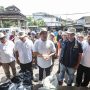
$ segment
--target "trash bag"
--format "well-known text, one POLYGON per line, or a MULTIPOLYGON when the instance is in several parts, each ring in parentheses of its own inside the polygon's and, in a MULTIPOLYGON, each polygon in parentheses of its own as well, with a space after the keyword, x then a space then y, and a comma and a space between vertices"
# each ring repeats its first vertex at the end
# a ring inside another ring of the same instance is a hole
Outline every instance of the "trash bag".
POLYGON ((10 86, 10 90, 16 90, 14 89, 19 90, 33 90, 31 89, 32 87, 32 81, 31 77, 32 79, 30 71, 24 71, 26 72, 22 72, 18 73, 19 74, 11 79, 12 84, 13 82, 14 84, 10 86))
POLYGON ((30 89, 32 86, 32 79, 30 71, 26 71, 24 72, 19 72, 17 76, 16 76, 11 79, 12 83, 16 84, 18 87, 17 86, 18 90, 24 90, 24 89, 27 90, 32 90, 30 89), (30 88, 28 89, 25 88, 30 88), (22 87, 23 89, 21 89, 22 87))
POLYGON ((8 90, 10 85, 11 85, 11 81, 9 80, 10 81, 6 81, 6 82, 1 84, 0 86, 0 90, 8 90))
POLYGON ((27 86, 32 85, 32 77, 30 71, 27 71, 23 73, 23 78, 24 76, 23 81, 23 85, 29 85, 27 86))
POLYGON ((22 81, 20 76, 16 76, 11 79, 12 83, 18 84, 22 81))
POLYGON ((31 86, 27 86, 27 85, 20 84, 20 86, 16 89, 19 90, 32 90, 31 86))
POLYGON ((22 81, 20 84, 15 84, 13 83, 10 85, 8 90, 32 90, 32 87, 31 86, 23 85, 22 81))
POLYGON ((12 83, 14 83, 18 84, 22 82, 23 82, 23 84, 27 85, 31 85, 32 84, 32 80, 31 77, 32 79, 31 74, 29 71, 25 71, 27 72, 22 72, 20 73, 16 76, 11 79, 12 83))
POLYGON ((45 88, 47 90, 55 90, 56 89, 58 85, 58 81, 56 75, 49 75, 51 76, 47 76, 43 81, 43 88, 45 88))
POLYGON ((18 87, 16 84, 12 83, 9 87, 9 89, 7 90, 17 90, 17 86, 18 87))

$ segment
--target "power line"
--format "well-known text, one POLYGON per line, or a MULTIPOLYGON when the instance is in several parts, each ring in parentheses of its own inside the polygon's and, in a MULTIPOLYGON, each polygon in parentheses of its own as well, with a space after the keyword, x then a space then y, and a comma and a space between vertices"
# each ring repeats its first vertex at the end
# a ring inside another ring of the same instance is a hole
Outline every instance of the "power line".
POLYGON ((86 14, 90 13, 90 12, 85 12, 81 13, 76 13, 64 14, 58 14, 61 15, 73 15, 82 14, 86 14))
MULTIPOLYGON (((90 12, 85 12, 81 13, 73 13, 67 14, 69 13, 61 14, 54 14, 55 16, 66 15, 73 15, 84 14, 89 14, 90 12)), ((32 15, 25 15, 28 16, 34 16, 32 15)), ((42 15, 35 15, 38 16, 44 16, 42 15)), ((51 14, 50 13, 50 15, 51 15, 51 14)))

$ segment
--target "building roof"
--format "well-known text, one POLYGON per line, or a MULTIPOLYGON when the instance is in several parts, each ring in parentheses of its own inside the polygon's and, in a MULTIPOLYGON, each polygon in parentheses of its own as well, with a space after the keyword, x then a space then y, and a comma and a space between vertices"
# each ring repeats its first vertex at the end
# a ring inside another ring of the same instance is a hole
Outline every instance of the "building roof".
POLYGON ((33 16, 40 16, 51 17, 56 17, 53 15, 51 15, 44 12, 36 12, 38 13, 33 13, 33 16))
POLYGON ((7 11, 9 11, 20 12, 20 9, 18 8, 14 5, 10 6, 9 6, 4 9, 7 11))
POLYGON ((13 5, 14 6, 10 6, 6 8, 5 9, 5 10, 0 12, 0 19, 13 19, 26 20, 26 16, 21 13, 20 11, 17 7, 13 5))
POLYGON ((90 18, 90 16, 84 16, 82 17, 78 20, 82 19, 86 19, 90 18))

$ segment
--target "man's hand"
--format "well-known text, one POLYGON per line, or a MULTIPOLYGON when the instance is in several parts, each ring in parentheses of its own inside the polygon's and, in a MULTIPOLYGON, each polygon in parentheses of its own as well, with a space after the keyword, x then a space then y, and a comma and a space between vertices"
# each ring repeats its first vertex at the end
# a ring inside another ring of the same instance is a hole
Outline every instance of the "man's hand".
POLYGON ((44 60, 48 61, 49 60, 51 56, 49 55, 43 54, 42 56, 44 60))
POLYGON ((17 64, 21 65, 20 64, 20 63, 19 59, 16 60, 17 64))

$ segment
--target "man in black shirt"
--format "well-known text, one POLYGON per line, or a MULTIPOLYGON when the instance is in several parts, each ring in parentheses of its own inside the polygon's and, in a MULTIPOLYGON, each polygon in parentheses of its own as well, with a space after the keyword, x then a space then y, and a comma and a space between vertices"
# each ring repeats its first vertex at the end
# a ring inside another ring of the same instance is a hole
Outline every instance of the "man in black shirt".
POLYGON ((75 35, 76 29, 72 27, 68 28, 68 32, 67 30, 68 36, 68 41, 64 43, 64 46, 63 44, 60 56, 60 71, 59 80, 59 84, 62 84, 63 82, 65 72, 67 72, 68 77, 67 86, 71 86, 73 82, 74 76, 74 74, 76 70, 77 69, 81 59, 82 53, 83 52, 81 44, 75 39, 75 35))

